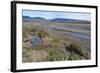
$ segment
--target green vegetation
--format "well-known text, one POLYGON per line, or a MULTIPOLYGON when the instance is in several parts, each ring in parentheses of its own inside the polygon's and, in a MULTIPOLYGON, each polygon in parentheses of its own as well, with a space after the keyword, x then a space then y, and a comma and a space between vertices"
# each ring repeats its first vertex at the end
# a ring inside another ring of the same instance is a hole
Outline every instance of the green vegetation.
POLYGON ((48 32, 43 30, 39 30, 37 31, 39 36, 42 37, 48 36, 50 34, 46 33, 48 32))
POLYGON ((80 60, 80 56, 77 54, 73 52, 72 52, 70 56, 69 55, 68 60, 80 60))
POLYGON ((83 56, 87 55, 85 53, 87 52, 83 50, 86 50, 80 45, 76 43, 72 43, 69 48, 72 50, 70 51, 73 51, 79 55, 83 56))
POLYGON ((58 50, 55 49, 51 51, 49 57, 49 61, 60 61, 61 59, 61 55, 58 50))
POLYGON ((31 59, 32 51, 32 50, 28 48, 23 48, 22 51, 22 55, 23 59, 21 60, 25 63, 26 62, 32 62, 32 57, 31 59))
POLYGON ((24 29, 22 34, 24 38, 27 38, 29 34, 28 29, 24 29))

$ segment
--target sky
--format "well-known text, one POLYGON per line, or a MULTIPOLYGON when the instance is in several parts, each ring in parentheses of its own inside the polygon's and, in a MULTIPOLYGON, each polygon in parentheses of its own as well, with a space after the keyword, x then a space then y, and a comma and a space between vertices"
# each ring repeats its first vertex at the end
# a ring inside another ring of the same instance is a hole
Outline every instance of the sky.
POLYGON ((74 19, 84 20, 91 21, 91 13, 75 12, 68 12, 54 11, 46 11, 32 10, 23 10, 23 16, 37 17, 41 17, 47 19, 61 18, 65 18, 74 19))

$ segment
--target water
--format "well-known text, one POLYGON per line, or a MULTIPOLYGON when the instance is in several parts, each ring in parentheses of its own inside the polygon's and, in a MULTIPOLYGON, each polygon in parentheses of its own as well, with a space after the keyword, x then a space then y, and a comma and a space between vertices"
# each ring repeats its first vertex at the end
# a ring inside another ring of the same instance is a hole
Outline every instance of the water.
MULTIPOLYGON (((81 33, 85 31, 83 31, 81 32, 64 32, 64 34, 73 36, 74 37, 82 39, 90 40, 90 34, 81 33)), ((58 31, 63 30, 73 30, 73 28, 69 28, 61 27, 48 27, 55 30, 60 30, 58 31)), ((89 32, 88 30, 87 32, 89 32)), ((79 31, 79 30, 78 29, 78 31, 79 31)))
POLYGON ((41 41, 40 37, 36 36, 35 35, 35 39, 34 37, 31 42, 33 46, 38 46, 39 45, 41 41))
POLYGON ((90 40, 90 35, 84 34, 77 32, 64 32, 64 34, 71 35, 77 38, 85 39, 90 40))

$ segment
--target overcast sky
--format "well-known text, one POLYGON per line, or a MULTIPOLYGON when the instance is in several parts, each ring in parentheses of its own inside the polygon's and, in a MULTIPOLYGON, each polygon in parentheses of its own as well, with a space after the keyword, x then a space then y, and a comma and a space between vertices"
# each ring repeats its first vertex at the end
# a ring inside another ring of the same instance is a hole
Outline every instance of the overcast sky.
POLYGON ((40 17, 48 19, 61 18, 67 18, 74 19, 85 20, 90 21, 91 19, 91 14, 90 13, 86 13, 80 12, 81 13, 77 12, 65 12, 55 11, 57 12, 51 11, 43 11, 29 10, 23 10, 23 16, 37 17, 40 17))

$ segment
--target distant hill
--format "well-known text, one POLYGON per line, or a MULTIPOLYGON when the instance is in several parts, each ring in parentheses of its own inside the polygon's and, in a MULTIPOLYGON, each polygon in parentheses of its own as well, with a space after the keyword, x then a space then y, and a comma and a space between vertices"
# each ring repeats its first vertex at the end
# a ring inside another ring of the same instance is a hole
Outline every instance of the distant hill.
POLYGON ((62 18, 58 18, 50 19, 49 20, 41 17, 35 17, 23 16, 23 21, 38 21, 36 22, 40 21, 38 22, 43 21, 49 21, 53 22, 66 23, 68 22, 73 23, 81 23, 90 24, 90 22, 88 21, 75 19, 62 18))
POLYGON ((46 19, 41 17, 33 17, 32 20, 35 21, 46 21, 46 19))
POLYGON ((23 16, 23 21, 44 21, 47 20, 41 17, 35 17, 23 16))
POLYGON ((23 16, 23 19, 30 19, 32 17, 27 16, 23 16))

